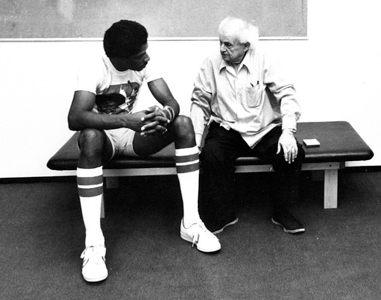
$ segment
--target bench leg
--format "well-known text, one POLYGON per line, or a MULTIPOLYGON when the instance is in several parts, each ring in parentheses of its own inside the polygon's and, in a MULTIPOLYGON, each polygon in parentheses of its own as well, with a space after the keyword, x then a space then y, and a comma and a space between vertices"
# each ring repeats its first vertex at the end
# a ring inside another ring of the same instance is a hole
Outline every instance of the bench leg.
POLYGON ((336 169, 329 169, 324 171, 324 208, 327 209, 337 208, 338 204, 338 170, 336 169))
POLYGON ((104 177, 106 186, 107 189, 112 188, 110 189, 117 188, 119 187, 119 184, 118 177, 104 177))

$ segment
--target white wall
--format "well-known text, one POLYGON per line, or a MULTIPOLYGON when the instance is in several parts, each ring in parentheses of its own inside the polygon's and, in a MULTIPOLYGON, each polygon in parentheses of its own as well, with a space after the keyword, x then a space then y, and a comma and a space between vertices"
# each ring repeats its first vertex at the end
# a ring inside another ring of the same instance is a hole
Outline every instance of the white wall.
MULTIPOLYGON (((375 155, 371 161, 349 163, 348 166, 367 165, 381 165, 381 142, 378 137, 381 136, 381 122, 378 115, 381 97, 378 93, 381 85, 381 39, 378 31, 381 26, 381 19, 377 14, 379 10, 378 1, 366 0, 361 1, 349 0, 308 0, 308 40, 261 40, 260 46, 277 54, 287 67, 295 83, 303 108, 302 121, 348 120, 374 151, 375 155)), ((73 133, 68 130, 66 119, 73 93, 78 62, 80 55, 92 51, 101 51, 101 41, 46 41, 42 42, 30 41, 2 41, 0 45, 0 81, 2 85, 0 117, 0 178, 46 176, 59 176, 65 174, 74 174, 51 171, 46 167, 46 162, 73 133)), ((188 114, 188 103, 193 81, 205 56, 218 47, 218 41, 165 41, 151 40, 149 51, 152 60, 158 62, 173 93, 181 103, 183 113, 188 114)), ((145 90, 142 96, 150 97, 145 90)))

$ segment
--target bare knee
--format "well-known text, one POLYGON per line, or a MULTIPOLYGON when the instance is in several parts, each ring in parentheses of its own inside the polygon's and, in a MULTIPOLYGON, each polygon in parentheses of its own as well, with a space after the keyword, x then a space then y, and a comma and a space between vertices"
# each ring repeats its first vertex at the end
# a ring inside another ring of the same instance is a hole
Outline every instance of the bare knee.
POLYGON ((93 129, 86 129, 81 131, 78 140, 79 145, 81 152, 81 156, 84 157, 102 157, 103 151, 104 151, 105 141, 106 138, 104 132, 99 130, 93 129))
POLYGON ((194 142, 195 136, 193 125, 191 120, 188 116, 179 115, 173 122, 172 124, 176 138, 181 140, 194 142))

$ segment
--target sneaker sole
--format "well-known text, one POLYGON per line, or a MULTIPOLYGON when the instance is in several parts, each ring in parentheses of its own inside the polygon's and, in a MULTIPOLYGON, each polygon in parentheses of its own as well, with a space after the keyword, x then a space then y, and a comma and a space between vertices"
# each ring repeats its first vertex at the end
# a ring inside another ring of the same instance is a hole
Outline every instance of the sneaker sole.
MULTIPOLYGON (((195 244, 198 250, 202 252, 208 253, 212 252, 216 252, 220 250, 221 248, 221 246, 219 246, 215 248, 207 248, 209 249, 199 247, 199 245, 197 244, 195 244)), ((193 243, 193 239, 189 237, 181 232, 180 231, 180 235, 182 239, 188 242, 193 243)))
POLYGON ((274 224, 279 226, 283 228, 284 232, 292 234, 303 233, 305 232, 305 228, 303 228, 293 229, 293 230, 285 228, 282 224, 276 221, 272 218, 271 220, 274 224))
POLYGON ((108 276, 108 274, 107 274, 104 276, 96 278, 92 278, 86 277, 82 274, 85 281, 93 283, 95 282, 99 282, 105 280, 108 276))
POLYGON ((218 234, 222 232, 223 232, 224 229, 237 223, 238 222, 238 218, 236 218, 236 219, 229 223, 228 223, 225 225, 220 229, 213 232, 211 233, 215 234, 218 234))

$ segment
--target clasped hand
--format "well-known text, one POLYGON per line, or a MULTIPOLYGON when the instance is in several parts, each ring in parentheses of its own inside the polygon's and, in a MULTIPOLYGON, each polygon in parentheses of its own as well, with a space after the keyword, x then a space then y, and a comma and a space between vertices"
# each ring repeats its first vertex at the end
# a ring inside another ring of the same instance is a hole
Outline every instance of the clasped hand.
POLYGON ((163 134, 168 131, 167 130, 167 125, 169 124, 169 120, 163 110, 157 106, 153 106, 143 111, 144 115, 140 118, 142 125, 140 129, 140 134, 143 136, 154 135, 159 134, 163 134))
POLYGON ((298 154, 298 149, 297 145, 296 140, 293 134, 288 132, 283 132, 279 139, 278 143, 278 147, 277 154, 279 154, 282 148, 284 154, 284 158, 286 162, 291 163, 295 160, 298 154))

